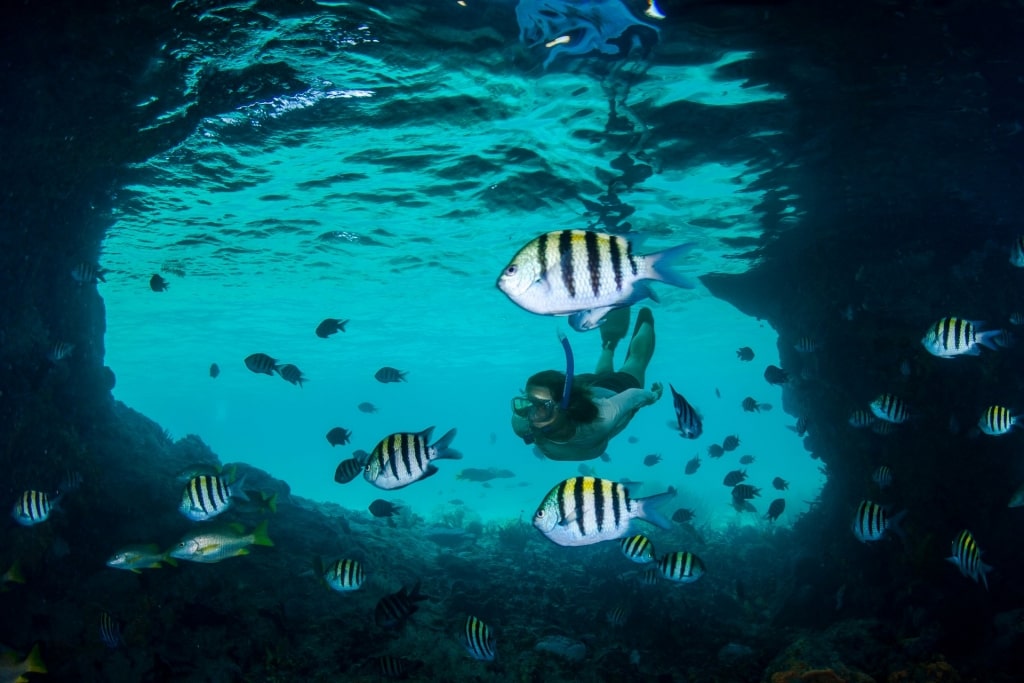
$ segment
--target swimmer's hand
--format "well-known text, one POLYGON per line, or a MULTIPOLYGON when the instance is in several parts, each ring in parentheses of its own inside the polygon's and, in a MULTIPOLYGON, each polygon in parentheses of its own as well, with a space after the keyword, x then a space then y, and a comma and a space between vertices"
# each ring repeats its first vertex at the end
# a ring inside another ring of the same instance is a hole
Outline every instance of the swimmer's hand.
POLYGON ((660 400, 663 394, 663 384, 656 382, 651 384, 651 391, 655 396, 654 402, 660 400))

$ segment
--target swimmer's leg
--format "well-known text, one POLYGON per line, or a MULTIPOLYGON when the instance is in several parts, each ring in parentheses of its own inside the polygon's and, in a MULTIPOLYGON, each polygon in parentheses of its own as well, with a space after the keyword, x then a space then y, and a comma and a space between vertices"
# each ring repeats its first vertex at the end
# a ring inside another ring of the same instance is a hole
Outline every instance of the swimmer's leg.
POLYGON ((649 308, 645 307, 640 309, 636 321, 632 338, 628 349, 626 358, 620 370, 634 376, 638 381, 641 387, 645 387, 645 374, 655 348, 655 334, 653 314, 649 308))

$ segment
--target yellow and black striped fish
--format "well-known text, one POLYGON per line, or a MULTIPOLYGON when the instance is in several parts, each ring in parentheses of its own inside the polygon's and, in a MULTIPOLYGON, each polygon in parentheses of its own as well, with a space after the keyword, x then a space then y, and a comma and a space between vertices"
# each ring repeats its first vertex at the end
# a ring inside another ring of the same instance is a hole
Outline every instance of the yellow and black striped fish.
POLYGON ((870 403, 870 408, 873 414, 880 419, 896 424, 901 424, 907 421, 910 417, 910 413, 904 401, 898 397, 890 393, 883 393, 870 403))
POLYGON ((671 487, 665 493, 641 499, 632 500, 626 488, 618 482, 586 476, 580 476, 565 480, 551 489, 540 505, 534 516, 534 526, 556 544, 566 546, 581 546, 619 538, 627 534, 632 519, 641 519, 666 529, 672 526, 654 506, 676 495, 676 490, 671 487))
POLYGON ((40 491, 28 490, 23 492, 14 505, 12 515, 17 523, 24 526, 32 526, 46 521, 49 517, 53 506, 49 494, 40 491))
POLYGON ((662 576, 677 583, 691 583, 700 579, 706 572, 705 566, 699 557, 687 551, 681 551, 665 554, 658 562, 657 566, 662 576))
POLYGON ((980 581, 988 590, 986 573, 991 570, 991 566, 984 564, 981 560, 981 552, 970 530, 964 529, 957 534, 952 543, 952 556, 945 559, 956 565, 964 576, 970 578, 976 582, 980 581))
POLYGON ((451 429, 434 444, 428 445, 434 426, 418 433, 396 433, 384 438, 376 445, 367 462, 364 471, 364 479, 381 489, 389 490, 398 489, 437 473, 437 468, 431 461, 438 459, 460 459, 463 455, 449 446, 456 435, 456 429, 451 429))
POLYGON ((194 521, 204 521, 219 515, 230 507, 233 495, 245 499, 245 495, 241 493, 241 481, 229 485, 226 478, 218 475, 198 475, 188 481, 182 495, 181 503, 179 509, 185 516, 194 521))
POLYGON ((463 635, 463 645, 474 659, 482 661, 493 661, 496 655, 494 638, 490 627, 478 618, 470 615, 466 620, 463 635))
POLYGON ((620 546, 624 555, 630 560, 637 563, 647 563, 652 562, 655 558, 655 553, 653 545, 649 538, 641 534, 623 538, 620 542, 620 546))
POLYGON ((903 534, 898 525, 900 520, 905 516, 906 510, 893 516, 889 515, 885 508, 871 500, 862 500, 859 504, 852 525, 852 529, 856 537, 862 542, 873 542, 881 540, 887 532, 891 531, 902 538, 903 534))
POLYGON ((980 430, 987 435, 1003 435, 1009 432, 1012 428, 1018 424, 1019 416, 1012 416, 1010 410, 1002 406, 994 405, 986 408, 981 417, 978 424, 980 430))
POLYGON ((358 561, 350 559, 338 559, 324 567, 321 559, 317 558, 314 567, 317 574, 322 577, 327 586, 338 592, 348 592, 360 589, 365 581, 366 577, 364 569, 358 561))
POLYGON ((694 286, 690 279, 672 270, 673 263, 692 249, 692 242, 647 255, 635 254, 631 243, 623 237, 583 230, 561 230, 540 235, 520 249, 503 271, 497 282, 497 287, 515 303, 527 311, 545 315, 568 315, 592 310, 595 321, 604 315, 599 310, 627 306, 648 297, 658 300, 648 282, 656 279, 676 287, 690 288, 694 286))
POLYGON ((981 344, 993 350, 998 349, 992 338, 1001 333, 1001 329, 983 332, 977 329, 978 323, 954 317, 944 317, 930 327, 921 340, 923 345, 928 352, 938 357, 947 358, 963 355, 979 355, 981 344))

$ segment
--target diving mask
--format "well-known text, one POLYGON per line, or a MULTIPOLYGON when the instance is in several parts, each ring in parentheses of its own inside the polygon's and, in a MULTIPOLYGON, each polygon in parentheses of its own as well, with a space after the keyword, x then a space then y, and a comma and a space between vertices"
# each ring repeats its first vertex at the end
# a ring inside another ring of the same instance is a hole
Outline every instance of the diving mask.
POLYGON ((517 396, 512 399, 512 410, 517 415, 533 422, 544 422, 550 420, 554 415, 555 408, 558 404, 550 399, 542 400, 532 396, 517 396))

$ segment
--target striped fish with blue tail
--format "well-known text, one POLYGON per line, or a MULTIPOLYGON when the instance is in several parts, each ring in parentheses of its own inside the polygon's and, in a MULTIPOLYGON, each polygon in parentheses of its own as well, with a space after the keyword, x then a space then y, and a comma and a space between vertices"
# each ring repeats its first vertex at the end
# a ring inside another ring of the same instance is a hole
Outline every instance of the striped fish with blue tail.
POLYGON ((699 557, 688 551, 682 551, 665 554, 657 563, 657 567, 661 575, 668 580, 678 583, 691 583, 700 579, 706 572, 705 565, 699 557))
POLYGON ((494 637, 490 627, 476 616, 468 616, 464 626, 462 637, 463 645, 472 658, 481 661, 494 661, 496 654, 494 637))
POLYGON ((981 561, 981 552, 970 530, 964 529, 957 534, 952 543, 952 556, 945 559, 957 566, 961 573, 966 577, 983 584, 986 590, 988 590, 986 574, 993 568, 981 561))
POLYGON ((248 496, 241 488, 244 482, 244 477, 240 481, 229 484, 226 477, 219 475, 198 475, 188 481, 182 494, 179 510, 187 517, 194 521, 203 521, 208 520, 224 512, 230 507, 234 498, 249 500, 248 496))
POLYGON ((998 346, 994 340, 1003 330, 980 331, 980 323, 955 317, 945 317, 934 323, 926 332, 921 341, 925 349, 933 355, 943 358, 951 358, 963 355, 979 356, 981 345, 993 350, 998 350, 998 346))
POLYGON ((646 255, 636 254, 630 241, 620 236, 581 230, 562 230, 542 234, 522 247, 503 270, 496 283, 498 288, 516 304, 527 311, 543 315, 564 316, 586 312, 584 317, 575 321, 580 328, 593 329, 611 309, 630 305, 646 298, 658 300, 649 283, 658 280, 679 288, 693 288, 693 281, 672 269, 674 263, 692 250, 694 243, 688 243, 646 255))
POLYGON ((695 439, 701 436, 703 432, 702 418, 695 408, 680 394, 679 394, 670 383, 670 389, 673 399, 673 405, 676 416, 676 426, 679 430, 682 437, 689 439, 695 439))
POLYGON ((1013 415, 1009 409, 1003 406, 994 405, 986 408, 983 412, 978 424, 979 429, 986 435, 1004 435, 1019 424, 1020 416, 1013 415))
POLYGON ((436 442, 428 445, 434 426, 417 433, 396 433, 384 438, 376 445, 367 462, 364 471, 364 477, 368 482, 381 489, 390 490, 398 489, 431 476, 438 471, 432 461, 440 459, 461 459, 462 454, 449 447, 456 434, 456 429, 451 429, 436 442))
POLYGON ((654 561, 655 557, 655 553, 653 544, 648 537, 638 534, 621 539, 620 546, 625 557, 633 562, 642 564, 654 561))
POLYGON ((352 592, 360 589, 366 580, 366 575, 362 566, 358 561, 351 559, 338 559, 325 566, 322 558, 317 557, 314 561, 314 572, 331 589, 338 592, 352 592))
POLYGON ((900 521, 905 516, 906 510, 895 515, 890 515, 884 507, 870 500, 862 500, 859 504, 852 525, 853 534, 862 542, 875 542, 880 540, 890 531, 903 539, 903 533, 899 526, 900 521))
POLYGON ((666 530, 672 525, 655 507, 676 495, 676 490, 670 487, 667 492, 642 499, 632 499, 626 488, 617 482, 593 477, 581 476, 565 480, 550 490, 535 513, 533 523, 536 528, 554 543, 564 546, 582 546, 620 538, 627 535, 632 519, 641 519, 666 530))
POLYGON ((23 526, 33 526, 47 521, 58 501, 59 496, 52 496, 45 492, 33 490, 25 490, 16 501, 12 511, 12 515, 16 522, 23 526))

